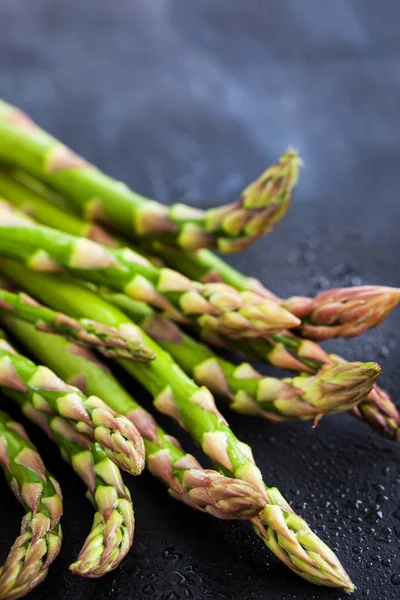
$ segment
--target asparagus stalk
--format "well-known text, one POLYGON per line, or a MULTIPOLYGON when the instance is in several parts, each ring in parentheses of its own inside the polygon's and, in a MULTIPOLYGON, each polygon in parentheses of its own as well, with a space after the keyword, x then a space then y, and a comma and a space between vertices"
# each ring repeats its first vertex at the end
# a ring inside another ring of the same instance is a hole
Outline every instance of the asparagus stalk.
POLYGON ((11 175, 9 170, 2 168, 0 171, 0 194, 16 207, 39 222, 50 227, 55 227, 74 235, 91 239, 110 247, 118 247, 118 241, 99 225, 84 221, 61 206, 52 204, 49 197, 47 198, 37 190, 30 188, 11 175))
POLYGON ((150 472, 165 483, 171 496, 196 509, 222 519, 248 519, 257 515, 265 504, 263 496, 249 483, 224 476, 212 469, 203 469, 197 460, 191 455, 184 452, 177 440, 160 428, 152 417, 118 382, 104 365, 100 363, 92 353, 77 346, 58 336, 53 336, 50 341, 44 334, 34 330, 31 326, 17 320, 7 318, 7 325, 14 335, 40 360, 65 380, 79 387, 82 392, 100 396, 110 407, 129 418, 136 426, 143 437, 146 454, 146 465, 150 472))
POLYGON ((11 204, 43 225, 77 236, 87 238, 112 248, 129 247, 146 258, 153 264, 160 267, 164 265, 163 261, 156 256, 134 246, 123 239, 111 234, 99 225, 84 220, 73 212, 65 199, 57 195, 43 184, 23 172, 3 168, 0 171, 0 194, 11 204))
MULTIPOLYGON (((4 168, 0 169, 0 193, 6 200, 43 225, 57 229, 81 237, 85 237, 113 248, 128 246, 126 241, 113 235, 98 225, 84 220, 72 212, 66 199, 57 195, 42 183, 23 172, 4 168)), ((241 291, 254 291, 273 299, 277 298, 263 286, 259 280, 247 277, 231 266, 225 261, 205 248, 194 252, 186 252, 166 246, 156 240, 147 240, 146 245, 152 250, 152 254, 137 246, 129 245, 135 251, 143 255, 151 262, 160 267, 161 255, 173 269, 181 272, 192 279, 206 283, 215 282, 226 283, 241 291)))
POLYGON ((18 109, 0 101, 0 156, 3 161, 17 166, 50 185, 68 198, 90 219, 111 224, 128 238, 145 238, 156 236, 169 245, 191 250, 203 247, 217 247, 223 252, 231 252, 243 249, 274 228, 286 212, 290 204, 293 189, 297 182, 300 161, 295 151, 290 150, 280 158, 279 162, 268 169, 244 190, 239 199, 231 204, 208 210, 198 210, 183 204, 175 204, 168 207, 139 195, 127 187, 102 173, 53 137, 47 134, 32 122, 30 118, 18 109))
POLYGON ((284 300, 280 299, 272 292, 264 287, 259 280, 247 277, 210 251, 205 249, 192 253, 180 253, 176 250, 165 248, 153 241, 152 248, 164 258, 168 265, 180 271, 187 277, 203 282, 222 282, 230 285, 240 291, 252 291, 275 301, 301 320, 300 329, 302 336, 321 341, 337 337, 351 338, 360 335, 368 329, 378 327, 400 301, 400 289, 383 286, 361 286, 327 290, 314 298, 304 297, 294 297, 284 300))
MULTIPOLYGON (((170 266, 179 268, 186 276, 203 281, 214 281, 226 282, 241 291, 254 291, 272 299, 279 300, 274 294, 262 286, 261 282, 245 276, 208 250, 203 249, 193 253, 182 253, 161 245, 162 252, 170 266)), ((277 366, 299 370, 318 371, 322 364, 331 362, 329 358, 324 351, 308 340, 297 342, 293 341, 293 336, 284 335, 284 337, 272 336, 258 348, 258 353, 249 347, 246 352, 256 358, 266 359, 277 366), (313 358, 307 358, 308 351, 313 358), (298 354, 295 348, 296 344, 299 349, 298 354)), ((380 434, 395 441, 400 440, 400 416, 389 395, 375 384, 367 399, 352 409, 351 414, 367 424, 380 434)), ((50 223, 44 223, 58 227, 63 220, 58 219, 50 223)), ((159 243, 152 244, 152 249, 159 248, 159 243)), ((217 341, 214 334, 212 341, 217 341)), ((223 345, 223 339, 219 342, 223 345)))
MULTIPOLYGON (((287 331, 270 336, 265 340, 249 344, 243 340, 235 342, 236 347, 251 358, 269 362, 278 367, 298 371, 305 371, 316 374, 324 364, 332 365, 344 360, 336 356, 328 356, 317 344, 307 339, 300 340, 287 331)), ((179 268, 186 276, 203 281, 219 281, 228 283, 239 290, 248 290, 255 291, 279 302, 279 298, 262 286, 261 282, 245 276, 208 250, 200 250, 195 253, 181 253, 179 258, 178 253, 164 248, 163 255, 170 266, 179 268)), ((367 292, 367 301, 363 298, 365 287, 339 290, 339 303, 335 297, 334 316, 342 319, 347 310, 346 304, 348 300, 362 305, 358 309, 350 311, 350 318, 346 315, 347 323, 335 323, 337 327, 347 328, 350 333, 360 322, 360 311, 363 316, 363 328, 377 326, 380 314, 387 314, 387 307, 398 302, 399 291, 386 288, 375 288, 367 292), (374 302, 377 297, 382 303, 375 314, 375 309, 379 302, 374 302), (376 320, 371 322, 370 313, 376 320), (355 289, 357 293, 352 297, 355 289)), ((375 383, 368 397, 350 411, 353 416, 364 422, 379 434, 393 441, 400 441, 400 415, 389 395, 375 383)), ((330 294, 336 295, 337 290, 332 290, 313 299, 305 299, 304 306, 314 306, 320 302, 321 296, 325 303, 319 307, 329 310, 330 294)), ((328 333, 334 331, 332 324, 332 313, 330 313, 330 326, 325 328, 325 337, 331 337, 328 333)), ((211 342, 225 346, 224 340, 213 335, 211 342)), ((290 310, 291 306, 285 306, 290 310)))
MULTIPOLYGON (((245 341, 235 342, 235 346, 248 357, 257 360, 266 361, 280 368, 303 372, 316 373, 324 365, 335 365, 345 363, 344 359, 336 355, 325 353, 322 348, 310 340, 303 340, 287 332, 271 336, 266 340, 249 344, 245 341)), ((350 414, 365 423, 373 430, 384 437, 396 442, 400 442, 400 415, 389 395, 376 384, 375 384, 365 400, 361 401, 357 406, 351 409, 350 414)))
POLYGON ((119 469, 106 455, 97 443, 92 443, 76 432, 66 420, 61 417, 40 412, 21 394, 15 393, 14 397, 26 417, 44 430, 57 445, 63 457, 73 468, 75 472, 87 486, 87 496, 96 510, 92 528, 76 561, 70 567, 74 574, 91 578, 101 577, 118 566, 132 546, 134 530, 134 516, 133 507, 128 488, 124 484, 119 469))
POLYGON ((280 303, 293 314, 301 319, 301 332, 303 336, 320 341, 336 337, 354 337, 362 334, 366 329, 378 327, 400 300, 400 290, 383 286, 357 286, 359 287, 331 289, 320 294, 315 298, 299 297, 293 297, 280 303))
POLYGON ((281 380, 271 377, 264 377, 247 363, 236 365, 218 356, 207 347, 185 333, 173 322, 167 318, 157 314, 144 304, 133 301, 124 295, 103 292, 103 296, 107 298, 122 310, 165 350, 169 353, 181 368, 200 385, 206 385, 211 392, 225 401, 231 409, 239 413, 263 417, 276 422, 293 419, 316 419, 325 414, 347 411, 366 398, 379 372, 378 366, 373 363, 346 363, 346 366, 322 367, 315 376, 300 376, 281 380))
POLYGON ((91 443, 74 429, 67 420, 59 416, 41 412, 34 407, 24 394, 14 392, 12 399, 16 400, 25 416, 44 430, 47 434, 58 446, 64 459, 71 464, 77 474, 87 486, 87 496, 96 509, 92 528, 76 561, 70 568, 75 574, 92 578, 102 576, 118 566, 132 546, 134 530, 134 513, 129 491, 124 484, 119 469, 106 455, 97 443, 91 443))
MULTIPOLYGON (((154 405, 161 412, 174 418, 187 429, 194 439, 222 473, 252 483, 264 497, 265 506, 258 516, 252 519, 253 528, 266 545, 291 569, 304 578, 318 585, 341 588, 349 592, 354 591, 354 586, 335 555, 311 530, 305 521, 296 515, 277 489, 266 486, 254 461, 250 447, 237 438, 215 406, 214 399, 206 387, 200 388, 182 372, 169 355, 144 334, 144 339, 156 352, 156 360, 137 368, 133 361, 120 360, 120 364, 140 382, 154 398, 154 405)), ((18 284, 28 286, 29 291, 59 310, 65 310, 76 317, 84 317, 87 311, 109 325, 130 322, 116 307, 108 304, 92 292, 68 281, 57 279, 58 285, 54 286, 54 276, 41 274, 37 276, 29 276, 18 284)))
MULTIPOLYGON (((368 328, 377 327, 397 304, 400 299, 400 290, 383 286, 363 286, 330 290, 319 295, 315 298, 297 297, 281 300, 263 286, 259 280, 247 277, 207 249, 201 249, 194 253, 184 252, 166 247, 155 240, 147 244, 167 260, 168 264, 193 280, 197 280, 203 283, 227 283, 239 291, 255 292, 278 302, 302 321, 301 326, 302 336, 322 340, 334 337, 353 337, 362 333, 368 328)), ((123 246, 123 240, 118 240, 99 228, 81 220, 58 206, 54 206, 51 202, 52 197, 46 189, 39 191, 33 190, 17 180, 3 169, 0 173, 0 191, 16 206, 26 211, 43 224, 76 235, 80 235, 113 247, 123 246)), ((145 256, 151 263, 156 259, 146 252, 145 256)), ((144 251, 131 247, 142 255, 144 251)))
POLYGON ((21 532, 11 549, 0 571, 0 599, 5 600, 14 600, 25 595, 35 588, 45 579, 50 565, 58 555, 62 540, 61 527, 59 523, 62 513, 62 495, 58 483, 47 471, 36 449, 30 441, 23 427, 14 421, 4 412, 0 410, 0 463, 10 487, 16 497, 27 511, 22 521, 21 532))
POLYGON ((0 203, 0 255, 22 261, 35 271, 59 272, 67 269, 78 277, 122 292, 137 300, 147 302, 180 321, 194 324, 206 331, 216 331, 228 337, 257 337, 298 325, 298 319, 272 301, 250 292, 240 292, 224 284, 201 284, 190 280, 174 270, 156 267, 143 257, 129 249, 111 250, 84 238, 80 238, 30 222, 23 216, 14 212, 9 205, 0 203))
POLYGON ((135 475, 139 474, 144 466, 144 450, 142 438, 133 424, 129 420, 112 410, 101 400, 94 396, 87 397, 76 388, 65 383, 46 367, 36 365, 28 359, 16 353, 5 339, 0 339, 0 386, 9 396, 13 397, 15 393, 22 393, 29 402, 38 410, 42 412, 61 416, 68 420, 74 429, 92 441, 97 441, 107 456, 121 468, 135 475))
POLYGON ((161 256, 169 266, 190 278, 205 283, 225 283, 240 291, 246 291, 255 292, 270 299, 277 300, 276 296, 264 287, 260 280, 245 275, 229 264, 222 258, 208 249, 202 249, 192 252, 187 251, 183 252, 173 248, 166 246, 155 239, 145 245, 158 256, 161 256))
POLYGON ((118 357, 145 361, 153 358, 152 352, 143 343, 140 336, 124 336, 119 330, 104 325, 90 319, 75 320, 63 313, 59 313, 39 304, 31 297, 23 293, 15 294, 0 287, 0 313, 11 314, 18 318, 26 321, 35 325, 37 329, 50 333, 59 333, 84 346, 93 346, 107 357, 118 357))
POLYGON ((364 286, 330 290, 314 298, 294 297, 280 303, 280 308, 271 300, 253 292, 241 292, 222 283, 196 283, 169 269, 157 268, 142 256, 129 249, 116 250, 112 254, 104 249, 82 239, 59 233, 54 230, 38 227, 13 213, 8 206, 0 204, 0 214, 3 222, 4 232, 0 241, 0 250, 3 254, 26 261, 32 268, 42 270, 54 270, 68 267, 79 276, 124 292, 136 299, 146 301, 161 309, 168 311, 178 320, 190 317, 206 330, 217 331, 229 337, 258 336, 274 333, 273 327, 282 329, 281 323, 286 319, 285 326, 292 327, 300 324, 304 335, 321 340, 336 337, 354 337, 369 328, 378 326, 400 300, 400 290, 381 286, 364 286))
MULTIPOLYGON (((319 295, 315 298, 297 297, 281 300, 263 286, 259 280, 247 277, 232 267, 221 258, 206 249, 201 249, 194 253, 186 253, 166 247, 156 241, 147 244, 166 259, 169 265, 192 279, 207 283, 223 282, 230 285, 239 291, 255 292, 278 302, 294 315, 302 320, 301 327, 302 335, 310 338, 323 340, 335 337, 353 337, 362 333, 368 328, 377 327, 396 305, 400 298, 400 290, 382 286, 363 286, 330 290, 319 295)), ((83 221, 58 206, 52 205, 48 190, 33 190, 17 180, 4 169, 0 171, 0 191, 16 206, 27 212, 43 224, 76 235, 81 235, 113 247, 123 246, 123 240, 116 239, 100 228, 83 221)), ((152 263, 155 259, 150 254, 145 253, 147 259, 152 263)), ((144 250, 132 249, 142 255, 144 250)))

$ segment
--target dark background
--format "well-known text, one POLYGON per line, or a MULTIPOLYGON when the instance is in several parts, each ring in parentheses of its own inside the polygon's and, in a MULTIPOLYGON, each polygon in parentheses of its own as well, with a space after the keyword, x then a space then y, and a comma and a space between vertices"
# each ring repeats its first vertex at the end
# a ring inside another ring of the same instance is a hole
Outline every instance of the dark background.
MULTIPOLYGON (((260 278, 282 296, 315 293, 330 286, 378 283, 400 286, 399 259, 400 119, 400 4, 394 0, 345 1, 167 0, 0 0, 0 96, 28 110, 38 122, 109 173, 123 179, 138 191, 166 202, 181 200, 207 207, 232 198, 291 144, 298 148, 305 163, 292 210, 278 230, 245 253, 231 258, 233 264, 260 278)), ((195 600, 266 599, 292 600, 345 598, 340 592, 318 589, 295 577, 269 553, 246 524, 221 522, 190 510, 169 498, 162 486, 145 474, 138 480, 129 480, 136 508, 137 526, 134 547, 119 569, 98 582, 74 578, 67 570, 88 532, 92 514, 82 486, 40 434, 29 425, 31 435, 61 483, 65 496, 63 553, 51 569, 47 582, 31 595, 32 600, 48 598, 195 600)), ((358 586, 355 599, 394 599, 400 597, 400 450, 347 415, 324 419, 315 431, 307 423, 278 426, 233 415, 229 418, 235 432, 251 445, 268 484, 276 485, 316 530, 338 553, 358 586)), ((400 310, 379 329, 351 342, 336 342, 328 345, 350 359, 379 360, 383 370, 382 382, 396 401, 400 386, 398 362, 400 310)), ((2 486, 0 502, 0 559, 4 558, 18 528, 21 510, 2 486)))

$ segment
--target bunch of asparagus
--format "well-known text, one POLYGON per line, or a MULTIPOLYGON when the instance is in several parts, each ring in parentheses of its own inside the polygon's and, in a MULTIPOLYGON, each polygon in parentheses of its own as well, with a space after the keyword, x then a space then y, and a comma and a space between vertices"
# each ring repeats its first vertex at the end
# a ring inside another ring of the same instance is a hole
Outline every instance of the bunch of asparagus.
MULTIPOLYGON (((350 362, 325 352, 316 342, 335 337, 352 337, 380 324, 400 300, 400 291, 389 287, 369 286, 332 290, 313 298, 295 297, 282 300, 256 280, 235 270, 211 249, 224 253, 242 250, 273 229, 287 212, 298 177, 300 159, 292 149, 245 189, 237 201, 205 212, 182 204, 167 207, 140 196, 95 168, 44 131, 20 110, 0 101, 0 323, 36 361, 26 358, 2 335, 0 341, 0 387, 5 397, 14 401, 25 416, 45 431, 86 485, 95 511, 93 526, 71 571, 81 576, 98 577, 117 567, 132 545, 134 530, 133 504, 119 469, 138 476, 144 467, 166 484, 170 496, 217 518, 249 520, 254 532, 290 569, 312 583, 354 591, 354 586, 336 556, 293 510, 277 489, 266 484, 247 444, 237 438, 218 409, 213 396, 238 413, 275 421, 312 419, 316 424, 322 416, 347 411, 387 438, 400 441, 400 415, 388 395, 375 384, 381 368, 375 363, 350 362), (94 351, 116 361, 152 395, 154 408, 178 421, 210 460, 213 468, 204 468, 178 441, 158 426, 155 418, 124 389, 94 351), (298 372, 283 379, 262 375, 246 361, 235 365, 219 355, 220 348, 236 349, 240 356, 298 372)), ((15 496, 28 508, 21 533, 0 573, 0 598, 20 598, 42 581, 61 544, 61 498, 58 486, 48 474, 22 428, 0 412, 0 460, 15 496)))

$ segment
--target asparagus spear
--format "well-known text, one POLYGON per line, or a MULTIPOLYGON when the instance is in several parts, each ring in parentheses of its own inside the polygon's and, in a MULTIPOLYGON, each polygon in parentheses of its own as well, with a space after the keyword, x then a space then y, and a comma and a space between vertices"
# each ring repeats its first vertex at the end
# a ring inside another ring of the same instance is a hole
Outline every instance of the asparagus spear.
POLYGON ((335 337, 354 337, 361 334, 367 329, 379 326, 391 311, 400 302, 400 290, 383 286, 357 286, 359 287, 332 289, 320 294, 315 298, 299 297, 292 297, 280 304, 301 319, 301 332, 303 336, 321 341, 335 337))
POLYGON ((169 266, 190 278, 205 283, 225 283, 240 291, 248 291, 258 293, 270 299, 276 300, 277 298, 273 293, 266 289, 258 279, 246 276, 229 264, 222 258, 208 249, 200 249, 193 252, 185 251, 185 252, 166 246, 155 239, 146 243, 146 247, 158 256, 162 256, 165 261, 169 266))
MULTIPOLYGON (((383 286, 363 286, 330 290, 319 295, 315 298, 297 297, 282 300, 263 286, 259 280, 247 277, 207 249, 201 249, 194 253, 184 252, 166 247, 155 240, 147 244, 157 252, 175 269, 192 279, 207 283, 223 282, 230 285, 239 291, 255 292, 279 303, 302 321, 301 328, 302 335, 309 338, 323 340, 335 337, 353 337, 362 333, 367 329, 378 326, 400 300, 400 290, 383 286)), ((33 190, 17 180, 3 169, 0 173, 0 191, 16 206, 28 212, 41 223, 72 234, 87 237, 113 247, 124 246, 124 241, 113 237, 97 226, 92 226, 51 203, 52 195, 42 186, 41 191, 33 190)), ((155 257, 135 247, 131 248, 136 252, 143 255, 154 264, 155 257)))
POLYGON ((0 571, 0 599, 5 600, 14 600, 25 595, 35 588, 45 579, 50 565, 58 555, 62 539, 61 527, 59 523, 62 513, 62 496, 58 483, 47 471, 36 449, 30 441, 23 427, 14 421, 4 412, 0 410, 0 463, 10 487, 16 497, 25 508, 26 514, 22 521, 21 532, 11 549, 0 571))
POLYGON ((294 297, 283 300, 264 287, 259 280, 247 277, 210 251, 205 249, 192 253, 182 252, 162 247, 153 241, 152 248, 163 257, 167 264, 180 271, 187 277, 203 282, 225 282, 240 291, 252 291, 274 300, 302 321, 300 327, 302 336, 321 341, 336 337, 344 337, 348 338, 358 336, 368 329, 378 327, 400 301, 400 289, 383 286, 361 286, 327 290, 314 298, 304 297, 294 297))
POLYGON ((20 110, 0 101, 0 156, 3 161, 18 166, 56 189, 74 202, 81 212, 92 220, 109 223, 130 239, 156 236, 167 244, 191 250, 202 247, 217 247, 224 252, 231 252, 243 249, 274 228, 286 212, 290 204, 292 191, 297 182, 300 161, 295 151, 290 150, 280 158, 279 162, 268 169, 255 181, 246 188, 238 200, 230 204, 205 211, 194 209, 184 204, 177 204, 167 207, 137 194, 121 183, 103 174, 53 137, 47 134, 36 125, 20 110))
POLYGON ((24 262, 33 270, 60 272, 65 268, 82 279, 106 286, 125 293, 135 299, 147 302, 169 314, 179 321, 195 324, 206 331, 216 331, 228 337, 256 337, 298 325, 298 319, 272 301, 250 292, 239 292, 224 284, 201 284, 190 280, 179 273, 169 269, 155 267, 143 257, 129 249, 111 250, 84 238, 80 238, 30 222, 23 216, 13 211, 11 206, 0 202, 0 254, 24 262))
POLYGON ((144 440, 147 467, 153 475, 160 479, 167 485, 170 495, 196 509, 213 515, 222 519, 246 519, 256 516, 264 506, 264 497, 249 483, 224 476, 210 469, 203 469, 193 456, 184 452, 177 440, 160 428, 150 414, 136 402, 118 382, 104 365, 100 363, 92 353, 77 346, 58 336, 53 336, 50 340, 42 333, 35 330, 28 324, 8 318, 7 325, 14 335, 40 360, 65 380, 78 386, 85 393, 100 395, 107 404, 128 418, 136 425, 144 440))
POLYGON ((129 420, 112 410, 101 400, 94 396, 87 397, 76 388, 66 384, 49 369, 43 366, 38 366, 28 359, 16 353, 5 339, 0 339, 0 385, 12 398, 15 392, 24 394, 27 400, 38 410, 45 413, 59 415, 67 419, 74 429, 92 441, 97 441, 107 456, 124 470, 136 475, 142 471, 144 464, 144 450, 142 438, 136 428, 129 420))
MULTIPOLYGON (((252 483, 264 497, 265 506, 260 515, 252 519, 253 528, 266 545, 293 571, 315 584, 341 588, 349 592, 354 591, 354 586, 335 555, 311 530, 305 521, 296 515, 277 489, 264 484, 261 474, 254 461, 250 447, 239 440, 230 429, 226 421, 216 408, 212 394, 205 388, 200 388, 182 372, 169 355, 144 334, 144 339, 155 351, 156 359, 137 368, 133 361, 120 360, 120 364, 140 382, 154 398, 154 405, 158 410, 175 418, 186 427, 193 438, 223 473, 252 483)), ((85 316, 88 311, 105 323, 114 326, 119 323, 131 322, 115 307, 108 304, 91 291, 62 279, 55 279, 58 283, 54 285, 54 276, 42 274, 37 277, 28 273, 28 277, 18 284, 28 286, 29 291, 59 310, 63 310, 77 317, 85 316)))
MULTIPOLYGON (((197 280, 226 282, 241 291, 254 291, 272 299, 279 300, 274 294, 262 286, 260 281, 247 277, 229 265, 222 259, 204 248, 194 253, 183 253, 161 245, 161 249, 163 256, 172 267, 177 267, 186 275, 197 280)), ((258 353, 251 348, 247 347, 247 353, 256 358, 266 359, 277 366, 317 372, 322 364, 331 362, 325 352, 310 341, 294 342, 292 337, 283 333, 283 337, 273 335, 259 347, 258 353), (314 358, 307 359, 307 348, 314 358), (295 349, 296 343, 299 349, 298 356, 295 349)), ((351 414, 365 422, 381 435, 393 440, 400 440, 400 416, 389 395, 375 384, 367 399, 352 409, 351 414)), ((152 244, 152 250, 159 248, 159 243, 152 244)), ((59 226, 54 220, 50 225, 59 226)), ((216 342, 215 335, 211 341, 216 342)), ((220 339, 222 346, 224 341, 220 339)))
POLYGON ((66 199, 56 194, 42 183, 23 172, 2 167, 0 171, 0 194, 9 202, 42 224, 78 236, 87 238, 113 248, 128 246, 138 253, 142 254, 151 262, 159 266, 162 261, 160 257, 167 259, 168 265, 192 279, 206 283, 213 282, 227 283, 240 291, 252 291, 260 293, 275 300, 276 296, 263 287, 260 281, 244 275, 207 249, 203 249, 193 252, 186 252, 166 246, 156 240, 147 240, 145 245, 151 249, 152 254, 137 246, 113 235, 98 225, 84 220, 73 213, 66 199))
POLYGON ((15 206, 41 223, 50 227, 55 227, 77 236, 88 238, 111 247, 118 247, 118 243, 116 239, 100 226, 96 224, 84 221, 61 206, 55 205, 47 199, 37 190, 30 188, 11 175, 9 170, 2 168, 0 171, 0 194, 15 206))
POLYGON ((40 330, 50 333, 59 333, 85 346, 93 346, 106 356, 132 359, 143 361, 153 358, 152 352, 143 343, 140 337, 125 336, 115 328, 108 327, 90 319, 75 320, 63 313, 59 313, 39 304, 31 297, 23 293, 16 294, 0 288, 0 312, 7 314, 12 314, 17 318, 24 320, 33 324, 40 330))
MULTIPOLYGON (((318 372, 322 365, 329 365, 344 364, 344 359, 336 355, 326 354, 322 348, 310 340, 303 340, 287 332, 271 336, 266 340, 249 344, 245 341, 235 342, 235 346, 248 357, 257 360, 266 361, 278 367, 290 370, 313 373, 318 372)), ((375 383, 367 398, 350 410, 351 414, 366 424, 379 434, 395 442, 400 442, 400 415, 395 405, 388 394, 375 383)))
POLYGON ((134 513, 129 491, 123 482, 119 469, 106 455, 97 443, 91 443, 74 429, 68 421, 60 416, 42 412, 36 409, 23 393, 13 392, 13 399, 16 400, 25 416, 43 429, 59 448, 64 459, 71 464, 75 471, 87 486, 87 496, 96 509, 92 528, 76 561, 70 568, 76 574, 87 577, 99 577, 116 568, 126 555, 132 545, 134 530, 134 513))
POLYGON ((271 377, 264 377, 247 363, 235 365, 217 355, 206 346, 184 333, 176 324, 167 318, 157 314, 144 304, 132 300, 124 295, 102 292, 103 296, 108 299, 122 310, 165 350, 169 353, 182 369, 200 385, 206 385, 212 393, 225 400, 232 410, 240 413, 263 417, 273 421, 281 421, 291 419, 315 419, 325 414, 346 411, 355 406, 368 395, 379 370, 375 363, 346 363, 346 366, 322 367, 315 376, 300 376, 281 380, 271 377))
POLYGON ((103 576, 118 566, 132 546, 134 530, 134 513, 129 491, 123 482, 119 469, 106 455, 97 443, 92 443, 76 432, 66 420, 61 417, 40 412, 21 394, 15 393, 13 397, 17 402, 25 416, 44 430, 57 445, 63 457, 73 468, 75 472, 87 486, 87 496, 96 510, 92 528, 76 561, 69 567, 75 574, 91 578, 103 576))
POLYGON ((73 212, 65 199, 55 193, 40 182, 23 172, 3 168, 0 171, 0 196, 3 195, 7 201, 43 225, 74 235, 87 238, 112 248, 129 247, 146 258, 153 264, 159 267, 164 266, 163 261, 156 256, 134 246, 123 239, 111 234, 99 225, 84 220, 73 212))
MULTIPOLYGON (((282 332, 273 334, 266 340, 250 344, 244 341, 235 341, 236 347, 249 357, 258 360, 266 361, 278 367, 298 371, 317 373, 324 364, 333 365, 343 361, 340 357, 327 355, 319 346, 310 340, 295 338, 292 333, 282 332)), ((262 286, 261 282, 247 277, 229 265, 224 260, 205 249, 192 253, 179 253, 163 248, 163 255, 169 265, 173 267, 179 265, 180 270, 189 277, 204 281, 223 281, 242 291, 247 290, 255 291, 279 302, 279 298, 262 286)), ((400 441, 400 415, 389 395, 375 383, 368 397, 350 411, 352 415, 364 422, 379 434, 394 441, 400 441)), ((364 315, 368 315, 371 303, 373 310, 376 296, 383 301, 383 311, 386 312, 387 305, 398 301, 398 290, 390 289, 386 296, 386 288, 375 288, 372 294, 368 291, 369 301, 363 305, 362 313, 367 309, 364 315)), ((343 301, 343 294, 347 294, 358 288, 340 290, 341 302, 335 304, 335 315, 341 315, 341 310, 347 308, 343 301)), ((355 317, 359 322, 359 312, 354 310, 350 315, 350 322, 344 326, 351 332, 354 325, 351 320, 355 317)), ((365 288, 360 287, 352 301, 363 302, 363 293, 365 288)), ((214 344, 218 342, 220 346, 226 345, 224 339, 213 336, 210 342, 214 344)), ((313 300, 307 299, 307 304, 318 302, 321 296, 313 300)), ((364 318, 364 325, 375 326, 364 318)), ((330 327, 324 330, 326 335, 334 328, 330 327)), ((329 300, 329 291, 327 296, 324 300, 329 300)), ((329 308, 329 301, 324 305, 329 308)), ((337 294, 335 289, 332 293, 337 294)))

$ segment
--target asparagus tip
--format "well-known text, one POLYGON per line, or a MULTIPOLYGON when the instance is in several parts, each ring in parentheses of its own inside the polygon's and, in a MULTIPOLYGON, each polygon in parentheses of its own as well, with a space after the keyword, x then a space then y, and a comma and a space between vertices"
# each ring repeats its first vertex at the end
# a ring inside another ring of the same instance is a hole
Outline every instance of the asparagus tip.
POLYGON ((359 286, 357 287, 331 289, 313 298, 293 297, 282 303, 285 308, 303 320, 301 328, 303 335, 320 341, 336 337, 354 337, 361 334, 368 329, 378 327, 400 301, 400 289, 383 286, 359 286))

